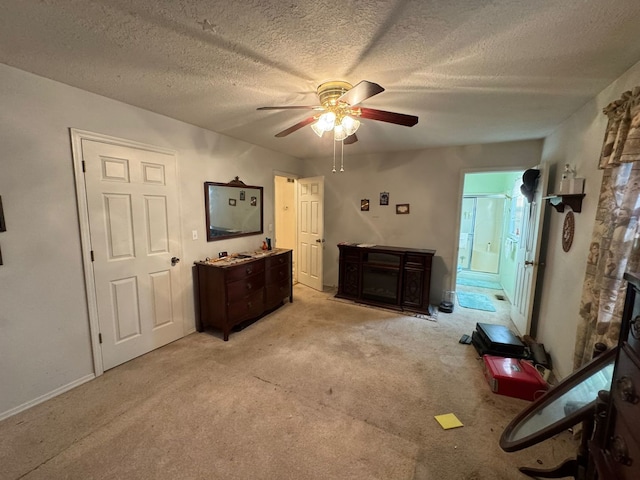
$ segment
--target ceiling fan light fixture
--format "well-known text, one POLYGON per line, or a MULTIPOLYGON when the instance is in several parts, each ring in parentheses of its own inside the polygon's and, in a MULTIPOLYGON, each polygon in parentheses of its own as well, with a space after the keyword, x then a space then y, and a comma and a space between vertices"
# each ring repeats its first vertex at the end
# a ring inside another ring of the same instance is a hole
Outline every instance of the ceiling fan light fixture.
POLYGON ((341 126, 346 132, 347 136, 354 134, 358 129, 360 125, 360 121, 348 115, 345 115, 341 122, 341 126))
POLYGON ((312 122, 311 127, 312 129, 317 136, 322 137, 325 131, 324 129, 319 126, 319 121, 317 121, 313 123, 312 122))
POLYGON ((327 132, 332 130, 334 128, 336 119, 336 114, 331 111, 321 114, 317 122, 319 128, 320 128, 327 132))
POLYGON ((334 126, 334 140, 337 141, 341 141, 343 140, 349 135, 346 130, 342 124, 341 124, 334 126))

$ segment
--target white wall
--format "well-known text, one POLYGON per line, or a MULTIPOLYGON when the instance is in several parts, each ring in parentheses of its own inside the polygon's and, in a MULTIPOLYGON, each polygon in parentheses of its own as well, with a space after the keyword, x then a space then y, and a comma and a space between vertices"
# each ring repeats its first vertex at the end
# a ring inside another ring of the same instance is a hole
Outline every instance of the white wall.
POLYGON ((69 127, 100 133, 177 150, 180 179, 182 222, 185 330, 194 330, 194 312, 191 270, 192 263, 225 249, 230 252, 258 248, 265 235, 208 243, 205 236, 204 181, 229 182, 236 174, 247 184, 264 186, 265 227, 273 223, 274 169, 296 173, 303 169, 299 160, 30 74, 0 64, 0 146, 0 191, 8 231, 0 233, 0 243, 4 264, 0 269, 0 418, 92 378, 93 368, 75 192, 69 127), (199 241, 191 240, 191 230, 199 230, 199 241))
POLYGON ((436 249, 431 280, 431 303, 439 303, 443 289, 451 290, 451 269, 457 267, 454 258, 458 232, 459 204, 462 194, 462 171, 500 169, 508 168, 525 169, 539 163, 542 140, 443 148, 408 152, 355 156, 345 156, 345 173, 331 173, 332 158, 307 160, 306 176, 325 175, 325 227, 324 284, 333 286, 338 284, 338 243, 344 241, 429 249, 436 249), (395 204, 410 203, 410 215, 395 215, 395 204), (389 191, 389 206, 379 206, 379 193, 389 191), (367 213, 360 210, 360 199, 370 199, 370 209, 367 213))
POLYGON ((557 187, 564 164, 568 163, 577 169, 577 176, 585 179, 585 195, 581 213, 575 215, 575 231, 573 244, 569 252, 564 252, 561 245, 561 234, 565 213, 559 213, 549 207, 549 227, 546 232, 547 242, 546 266, 544 270, 537 337, 551 354, 557 374, 563 377, 572 372, 574 347, 579 316, 579 310, 589 245, 591 241, 603 171, 597 169, 607 121, 602 111, 606 105, 620 97, 622 93, 640 84, 640 63, 638 63, 568 119, 545 140, 542 157, 544 162, 549 164, 555 176, 551 185, 557 187))

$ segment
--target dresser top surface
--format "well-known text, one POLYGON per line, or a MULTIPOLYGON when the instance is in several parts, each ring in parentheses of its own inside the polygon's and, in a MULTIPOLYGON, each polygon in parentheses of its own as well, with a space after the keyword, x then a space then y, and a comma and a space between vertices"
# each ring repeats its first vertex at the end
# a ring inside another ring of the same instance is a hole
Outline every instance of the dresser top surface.
POLYGON ((222 268, 229 267, 248 262, 258 260, 262 258, 274 256, 292 251, 289 249, 275 248, 267 251, 260 250, 236 253, 220 258, 208 259, 204 261, 196 261, 195 264, 222 268))

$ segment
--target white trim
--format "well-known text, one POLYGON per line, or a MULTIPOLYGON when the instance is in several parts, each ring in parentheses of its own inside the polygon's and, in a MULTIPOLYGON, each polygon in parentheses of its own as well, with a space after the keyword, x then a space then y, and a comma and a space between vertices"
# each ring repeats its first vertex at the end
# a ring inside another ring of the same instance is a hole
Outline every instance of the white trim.
POLYGON ((60 387, 41 396, 10 409, 4 412, 0 413, 0 421, 17 414, 32 407, 48 400, 96 378, 95 374, 89 374, 74 381, 60 387))
MULTIPOLYGON (((96 297, 93 264, 91 260, 91 242, 86 187, 84 173, 82 167, 83 156, 82 151, 82 140, 89 140, 104 143, 171 155, 176 159, 176 183, 178 198, 180 198, 180 188, 177 153, 175 150, 165 148, 78 129, 70 128, 75 181, 82 251, 83 266, 85 281, 85 292, 87 297, 89 321, 93 358, 94 372, 96 377, 103 374, 104 370, 99 339, 100 330, 98 320, 97 301, 96 297)), ((185 329, 186 316, 184 298, 181 294, 183 329, 183 335, 186 334, 185 329)), ((178 210, 180 218, 180 247, 182 246, 182 227, 181 202, 179 201, 178 210)), ((184 271, 180 282, 185 285, 185 275, 184 271)), ((182 258, 182 248, 179 249, 179 258, 182 258)))

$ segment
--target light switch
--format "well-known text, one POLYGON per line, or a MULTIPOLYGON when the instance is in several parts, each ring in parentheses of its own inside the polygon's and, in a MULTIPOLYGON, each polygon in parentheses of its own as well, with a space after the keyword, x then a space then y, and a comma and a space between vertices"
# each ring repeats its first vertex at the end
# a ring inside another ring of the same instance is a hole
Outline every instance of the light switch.
POLYGON ((271 232, 273 231, 273 224, 270 223, 268 226, 268 231, 271 232))
POLYGON ((192 238, 193 240, 197 240, 198 238, 198 232, 197 230, 193 230, 192 233, 192 238))

